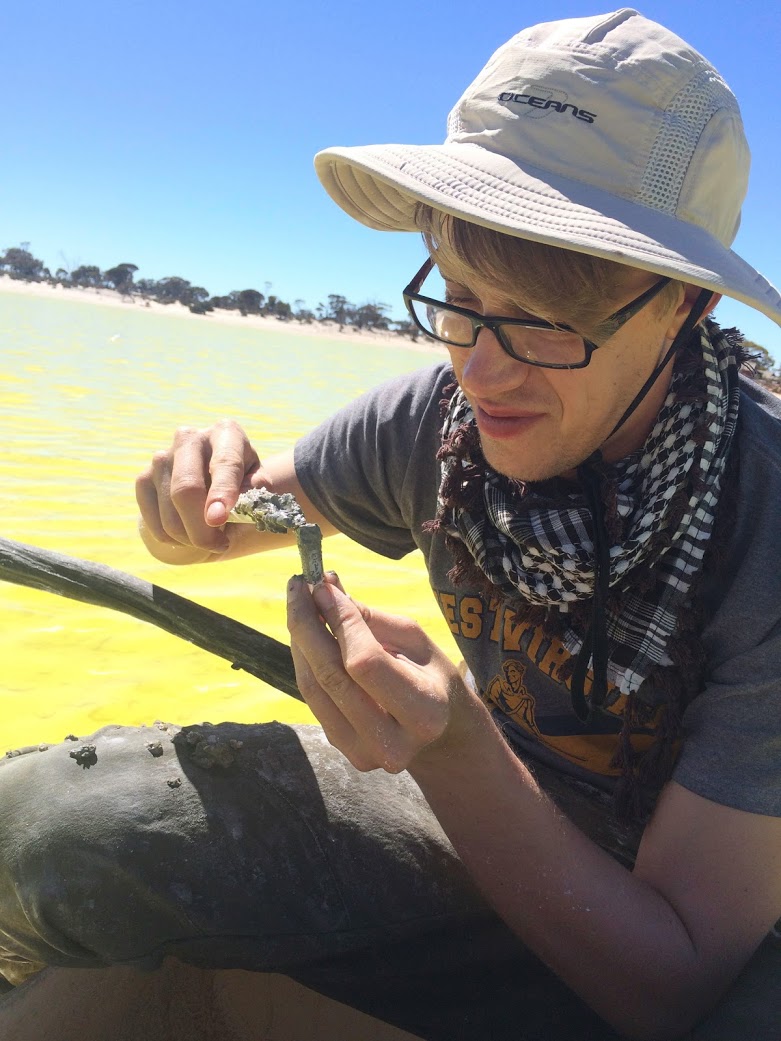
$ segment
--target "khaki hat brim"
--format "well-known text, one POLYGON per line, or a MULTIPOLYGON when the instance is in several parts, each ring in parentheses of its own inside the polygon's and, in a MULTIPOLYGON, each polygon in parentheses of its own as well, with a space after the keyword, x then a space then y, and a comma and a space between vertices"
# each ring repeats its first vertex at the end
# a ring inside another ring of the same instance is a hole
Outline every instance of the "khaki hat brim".
POLYGON ((424 146, 390 144, 326 149, 315 157, 316 171, 325 189, 338 205, 360 223, 382 231, 416 231, 414 214, 416 203, 423 202, 439 210, 496 231, 597 256, 678 279, 733 298, 759 310, 781 326, 781 296, 774 286, 737 254, 700 227, 584 183, 516 162, 473 143, 424 146))

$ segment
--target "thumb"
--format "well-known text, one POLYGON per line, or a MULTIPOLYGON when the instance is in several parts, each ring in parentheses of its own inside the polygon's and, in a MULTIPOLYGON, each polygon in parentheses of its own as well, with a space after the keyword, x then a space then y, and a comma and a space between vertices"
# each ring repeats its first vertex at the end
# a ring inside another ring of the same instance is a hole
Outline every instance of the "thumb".
POLYGON ((219 526, 226 523, 230 511, 235 504, 245 485, 247 474, 259 467, 259 458, 246 439, 238 441, 233 430, 229 429, 221 432, 214 444, 209 466, 209 472, 211 481, 205 504, 205 521, 212 526, 219 526))
MULTIPOLYGON (((330 571, 325 574, 323 582, 338 589, 345 597, 339 598, 341 603, 348 599, 351 603, 351 611, 360 616, 376 641, 389 653, 395 655, 401 654, 419 664, 429 663, 436 654, 436 647, 417 623, 411 619, 371 608, 347 595, 337 573, 330 571)), ((334 601, 334 596, 321 596, 319 602, 316 588, 314 592, 315 602, 329 607, 334 601)))

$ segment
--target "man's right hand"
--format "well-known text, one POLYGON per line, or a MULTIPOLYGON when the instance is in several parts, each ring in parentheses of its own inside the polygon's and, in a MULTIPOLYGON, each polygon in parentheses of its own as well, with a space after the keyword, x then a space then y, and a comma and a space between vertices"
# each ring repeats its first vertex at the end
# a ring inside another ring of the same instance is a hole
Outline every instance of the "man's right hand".
POLYGON ((264 487, 277 492, 291 492, 301 505, 309 521, 321 524, 324 536, 335 530, 319 514, 303 493, 295 474, 292 449, 262 463, 243 429, 234 421, 224 420, 206 429, 182 427, 177 430, 170 448, 156 453, 136 482, 136 495, 141 514, 140 531, 142 539, 153 556, 167 563, 188 564, 235 557, 283 545, 288 536, 257 532, 252 525, 225 523, 241 492, 251 488, 264 487))

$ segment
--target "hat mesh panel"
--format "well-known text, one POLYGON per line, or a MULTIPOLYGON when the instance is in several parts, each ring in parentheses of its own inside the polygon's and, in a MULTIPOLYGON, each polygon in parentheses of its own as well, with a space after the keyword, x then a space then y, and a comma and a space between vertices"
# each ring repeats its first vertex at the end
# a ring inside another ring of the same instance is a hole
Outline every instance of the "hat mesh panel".
POLYGON ((672 215, 676 213, 683 182, 703 130, 715 113, 725 108, 733 110, 739 120, 739 112, 733 96, 722 80, 710 68, 705 68, 680 91, 665 112, 662 126, 652 149, 637 198, 639 202, 672 215))

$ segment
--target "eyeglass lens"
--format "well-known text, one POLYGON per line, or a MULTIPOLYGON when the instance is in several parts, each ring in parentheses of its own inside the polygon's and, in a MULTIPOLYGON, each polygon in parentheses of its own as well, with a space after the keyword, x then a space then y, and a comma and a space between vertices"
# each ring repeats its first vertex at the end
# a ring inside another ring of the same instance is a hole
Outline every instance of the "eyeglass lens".
MULTIPOLYGON (((564 330, 527 328, 522 326, 502 324, 500 328, 505 343, 516 357, 532 363, 554 365, 571 365, 580 363, 586 358, 586 350, 582 336, 564 330)), ((437 339, 454 346, 472 346, 474 338, 472 323, 468 317, 441 306, 414 301, 413 306, 419 325, 437 339)), ((443 301, 446 293, 444 281, 436 268, 427 277, 419 293, 443 301)), ((456 299, 453 304, 474 310, 476 301, 456 299)))

